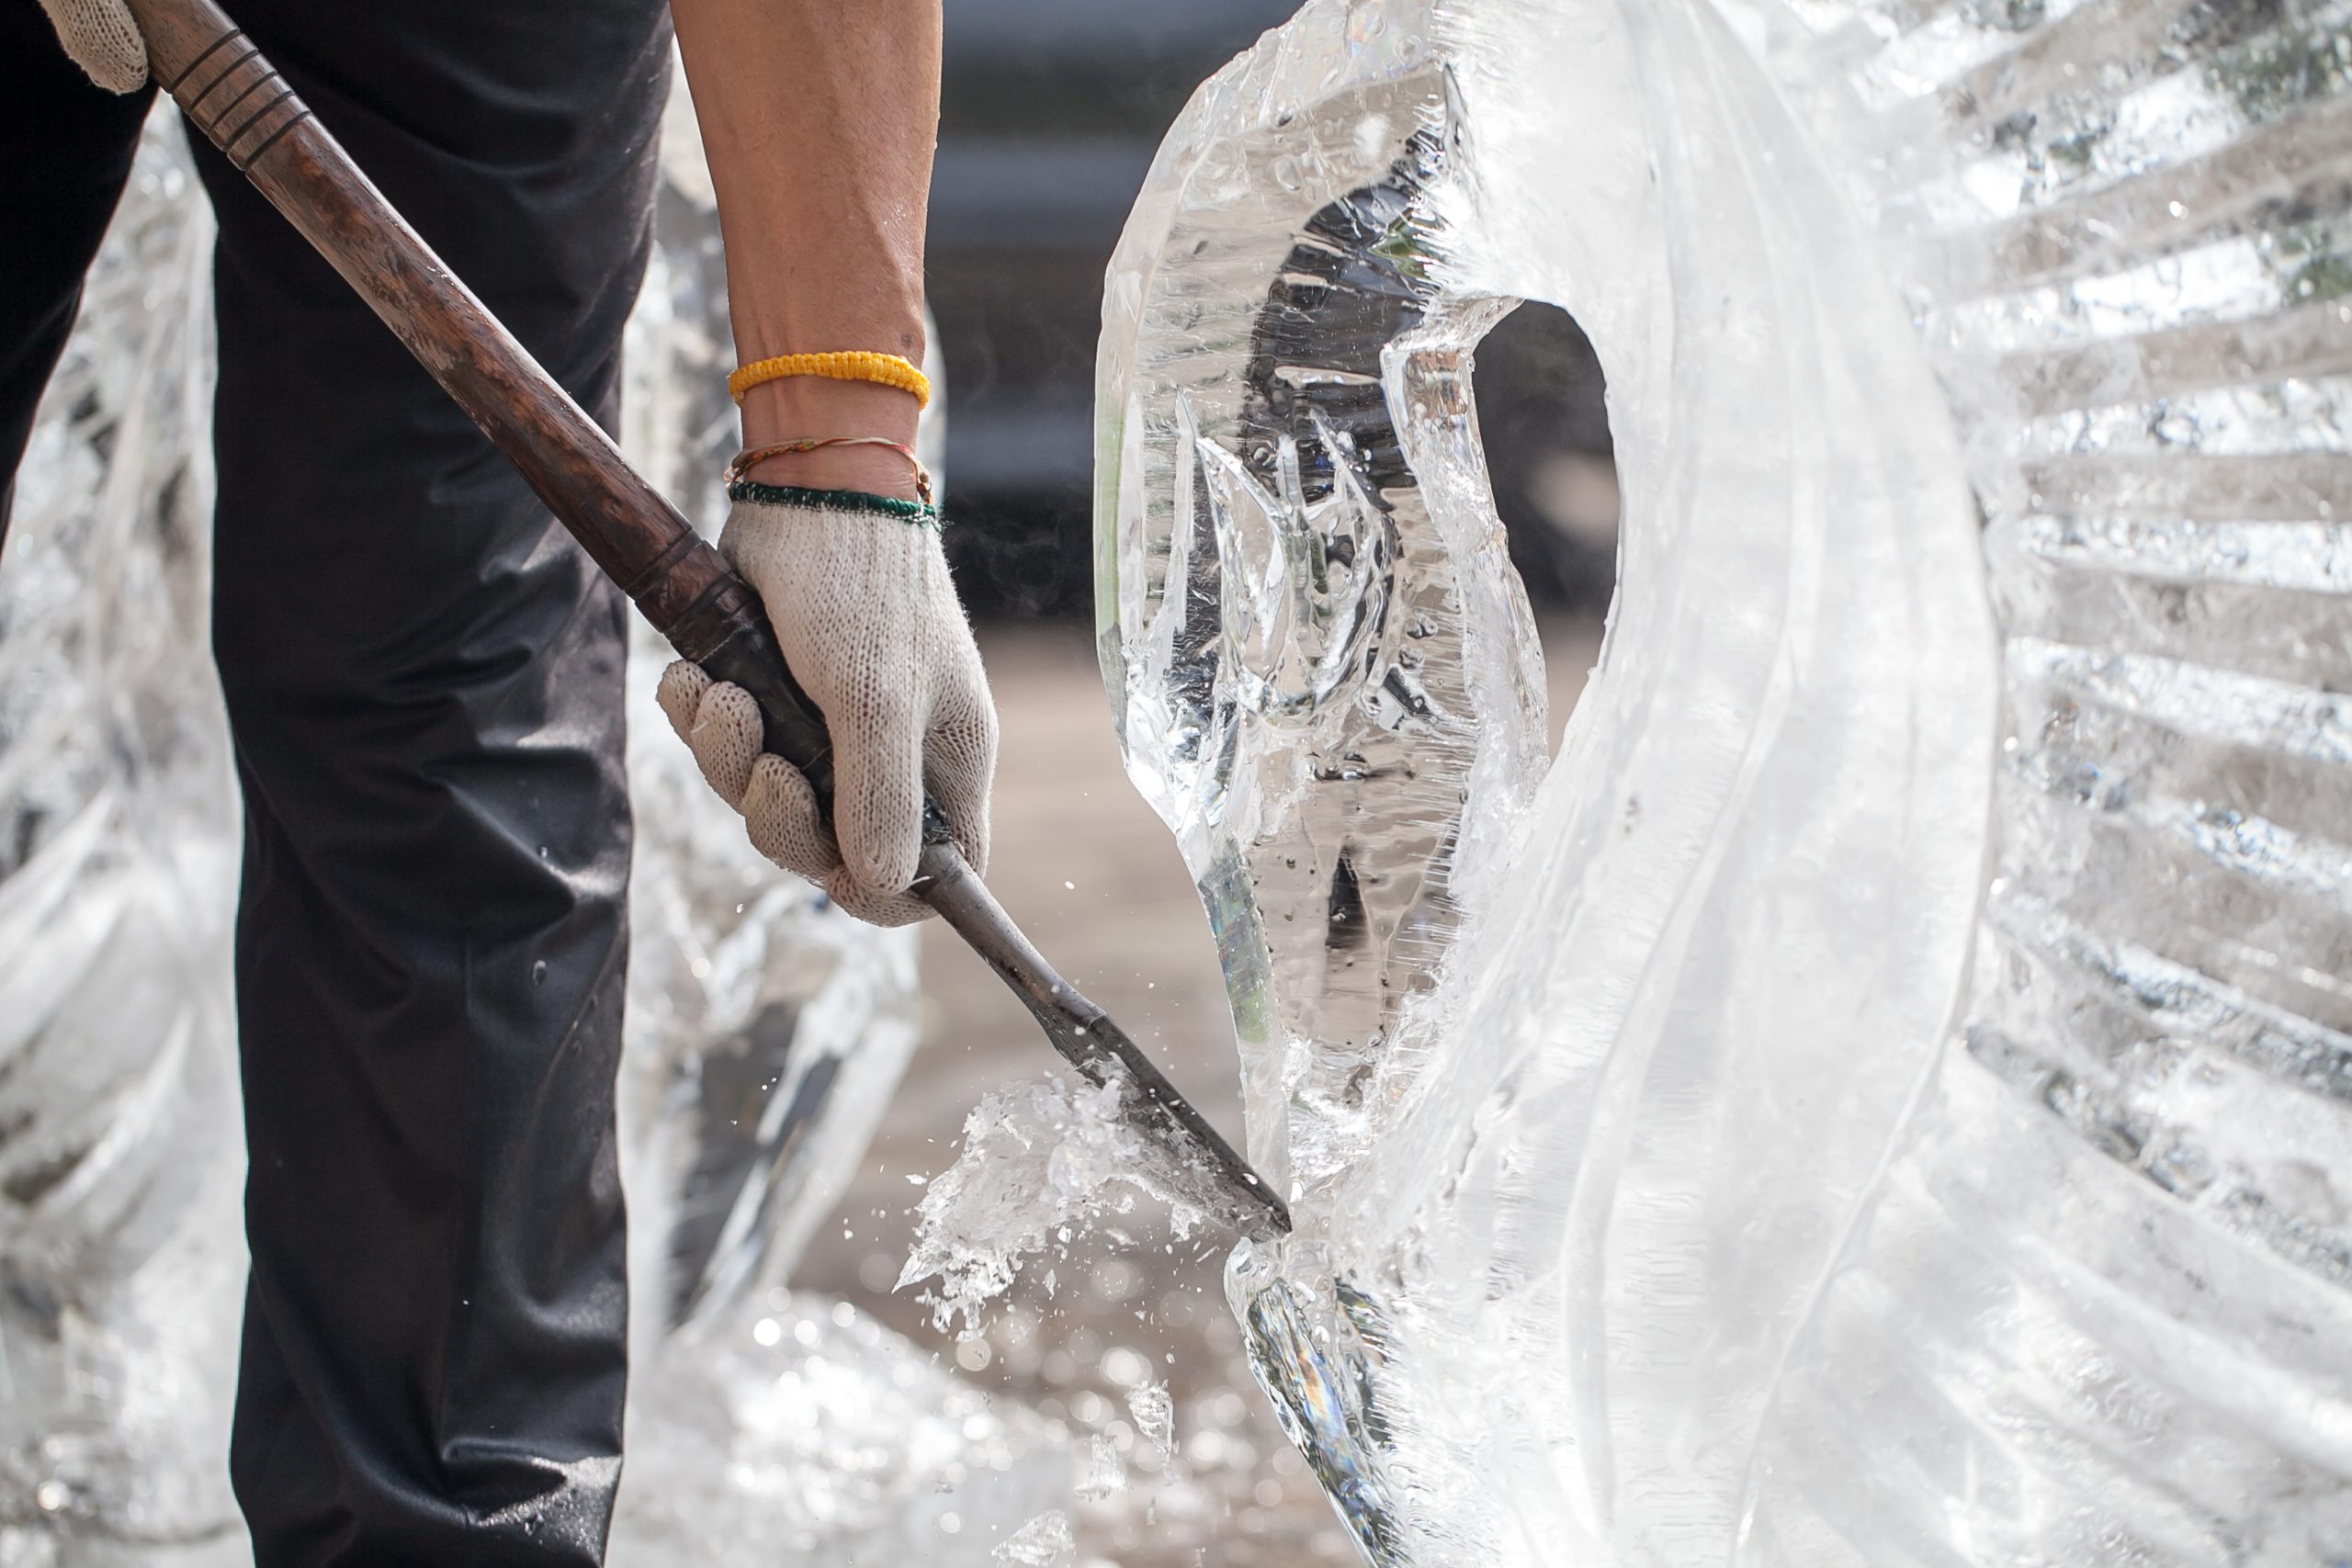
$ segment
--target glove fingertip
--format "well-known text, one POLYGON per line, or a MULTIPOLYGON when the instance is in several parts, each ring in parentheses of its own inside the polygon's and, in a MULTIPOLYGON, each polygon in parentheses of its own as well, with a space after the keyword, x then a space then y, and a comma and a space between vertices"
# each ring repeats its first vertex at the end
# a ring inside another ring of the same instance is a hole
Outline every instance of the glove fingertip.
POLYGON ((681 659, 666 667, 656 688, 656 701, 680 739, 691 741, 691 733, 703 697, 712 683, 710 678, 697 664, 681 659))
POLYGON ((844 820, 838 802, 836 826, 844 867, 863 888, 881 896, 899 892, 913 880, 920 853, 920 829, 911 800, 899 809, 887 805, 844 820))
POLYGON ((760 754, 762 732, 756 703, 743 688, 724 682, 714 682, 699 703, 688 740, 707 782, 731 807, 741 809, 754 761, 760 754))

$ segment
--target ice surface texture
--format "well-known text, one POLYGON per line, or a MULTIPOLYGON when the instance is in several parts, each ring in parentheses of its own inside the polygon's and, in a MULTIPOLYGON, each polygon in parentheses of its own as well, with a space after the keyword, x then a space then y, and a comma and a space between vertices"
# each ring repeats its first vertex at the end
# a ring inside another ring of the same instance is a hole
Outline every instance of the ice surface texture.
POLYGON ((2352 1553, 2352 1139, 2344 971, 2352 812, 2344 720, 2342 372, 2350 367, 2346 9, 2299 5, 1316 2, 1203 87, 1163 146, 1110 274, 1099 391, 1099 603, 1106 677, 1134 777, 1177 833, 1225 949, 1257 1158, 1293 1185, 1298 1239, 1236 1256, 1228 1283, 1267 1386, 1372 1562, 1543 1564, 2315 1563, 2352 1553), (1527 623, 1495 539, 1465 389, 1476 334, 1521 298, 1567 308, 1603 361, 1624 507, 1619 592, 1601 660, 1539 794, 1527 623))
POLYGON ((1271 1179, 1312 1190, 1352 1158, 1399 1063, 1426 1043, 1419 1020, 1484 854, 1503 841, 1463 808, 1466 790, 1515 810, 1544 765, 1541 663, 1516 579, 1508 571, 1471 433, 1466 348, 1495 318, 1489 301, 1432 310, 1424 186, 1447 152, 1425 122, 1438 77, 1398 51, 1363 79, 1335 85, 1332 113, 1283 118, 1289 51, 1264 49, 1213 84, 1170 135, 1111 268, 1101 389, 1099 512, 1127 525, 1102 530, 1098 590, 1102 654, 1131 774, 1181 838, 1226 960, 1252 1105, 1287 1111, 1252 1118, 1250 1156, 1271 1179), (1391 423, 1392 397, 1420 411, 1408 426, 1391 423))

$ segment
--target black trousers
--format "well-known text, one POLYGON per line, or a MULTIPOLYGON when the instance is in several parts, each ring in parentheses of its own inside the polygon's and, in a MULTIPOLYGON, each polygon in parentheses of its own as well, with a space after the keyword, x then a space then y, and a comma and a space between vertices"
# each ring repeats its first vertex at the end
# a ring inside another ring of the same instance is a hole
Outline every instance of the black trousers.
MULTIPOLYGON (((349 290, 208 146, 196 158, 219 219, 215 648, 246 813, 235 976, 251 1170, 246 1208, 252 1262, 231 1471, 263 1566, 587 1563, 600 1560, 620 1461, 626 1297, 612 1092, 620 1036, 629 828, 622 766, 623 604, 505 465, 349 290)), ((671 63, 662 0, 238 0, 235 16, 403 213, 585 407, 613 418, 621 331, 648 257, 657 128, 671 63)), ((62 57, 33 0, 0 0, 0 473, 13 474, 149 104, 92 88, 62 57)))

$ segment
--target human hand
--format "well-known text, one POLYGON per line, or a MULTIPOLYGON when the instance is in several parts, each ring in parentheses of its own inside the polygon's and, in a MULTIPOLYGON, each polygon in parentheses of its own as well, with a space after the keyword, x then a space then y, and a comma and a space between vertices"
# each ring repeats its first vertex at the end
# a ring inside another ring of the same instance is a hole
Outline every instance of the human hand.
POLYGON ((761 753, 762 717, 750 694, 681 660, 663 673, 658 700, 713 788, 744 816, 752 843, 774 862, 820 885, 849 913, 881 926, 905 925, 932 912, 904 889, 916 874, 924 791, 936 800, 965 858, 984 874, 989 852, 989 799, 996 755, 997 721, 981 661, 948 573, 936 526, 908 520, 912 511, 834 503, 852 492, 762 489, 788 500, 739 500, 720 537, 719 550, 762 597, 792 673, 824 716, 833 744, 835 803, 829 829, 805 776, 780 757, 761 753))
POLYGON ((66 53, 99 86, 118 94, 129 94, 144 85, 148 78, 148 57, 143 37, 123 0, 40 0, 66 53))

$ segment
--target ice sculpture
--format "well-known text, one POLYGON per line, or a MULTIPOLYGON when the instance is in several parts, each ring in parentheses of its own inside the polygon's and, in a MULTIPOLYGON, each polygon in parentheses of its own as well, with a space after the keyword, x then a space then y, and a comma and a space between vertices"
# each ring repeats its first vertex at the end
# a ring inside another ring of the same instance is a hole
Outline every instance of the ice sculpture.
POLYGON ((2352 1149, 2343 963, 2352 804, 2342 731, 2344 440, 2346 15, 2340 6, 1315 0, 1201 90, 1163 146, 1110 273, 1099 390, 1099 594, 1104 667, 1132 774, 1178 834, 1225 949, 1257 1157, 1292 1180, 1299 1237, 1234 1259, 1228 1281, 1263 1382, 1375 1563, 2314 1563, 2352 1556, 2352 1149), (1624 508, 1620 588, 1600 666, 1531 807, 1525 631, 1486 506, 1465 367, 1479 330, 1519 298, 1576 314, 1605 364, 1624 508))
POLYGON ((1229 70, 1173 130, 1111 268, 1102 387, 1102 507, 1136 525, 1107 532, 1097 600, 1103 657, 1131 773, 1179 835, 1226 961, 1253 1104, 1288 1102, 1286 1116, 1252 1118, 1250 1156, 1272 1179, 1309 1191, 1346 1164, 1363 1140, 1390 1068, 1427 1043, 1416 1022, 1483 864, 1506 840, 1461 808, 1468 792, 1509 813, 1524 801, 1544 764, 1541 659, 1485 492, 1471 417, 1466 349, 1497 316, 1491 300, 1432 307, 1424 186, 1446 157, 1427 111, 1439 79, 1390 37, 1376 46, 1386 68, 1351 85, 1330 119, 1296 118, 1275 70, 1229 70), (1172 158, 1191 126, 1229 127, 1226 105, 1265 131, 1172 158), (1410 426, 1391 423, 1391 395, 1422 412, 1410 426))
MULTIPOLYGON (((207 645, 211 225, 168 108, 153 118, 23 467, 0 575, 0 1568, 215 1568, 251 1559, 226 1482, 226 1435, 244 1273, 227 931, 238 856, 233 785, 207 645)), ((629 1471, 611 1561, 629 1565, 831 1562, 870 1551, 973 1565, 1071 1491, 1066 1441, 1022 1410, 997 1407, 852 1308, 782 1289, 801 1243, 835 1198, 913 1047, 913 941, 854 923, 754 855, 650 702, 662 652, 646 647, 632 664, 631 784, 640 809, 623 1121, 638 1325, 629 1471)), ((656 263, 631 339, 630 447, 697 515, 717 516, 716 478, 731 419, 716 375, 717 234, 690 121, 671 127, 656 263)))

